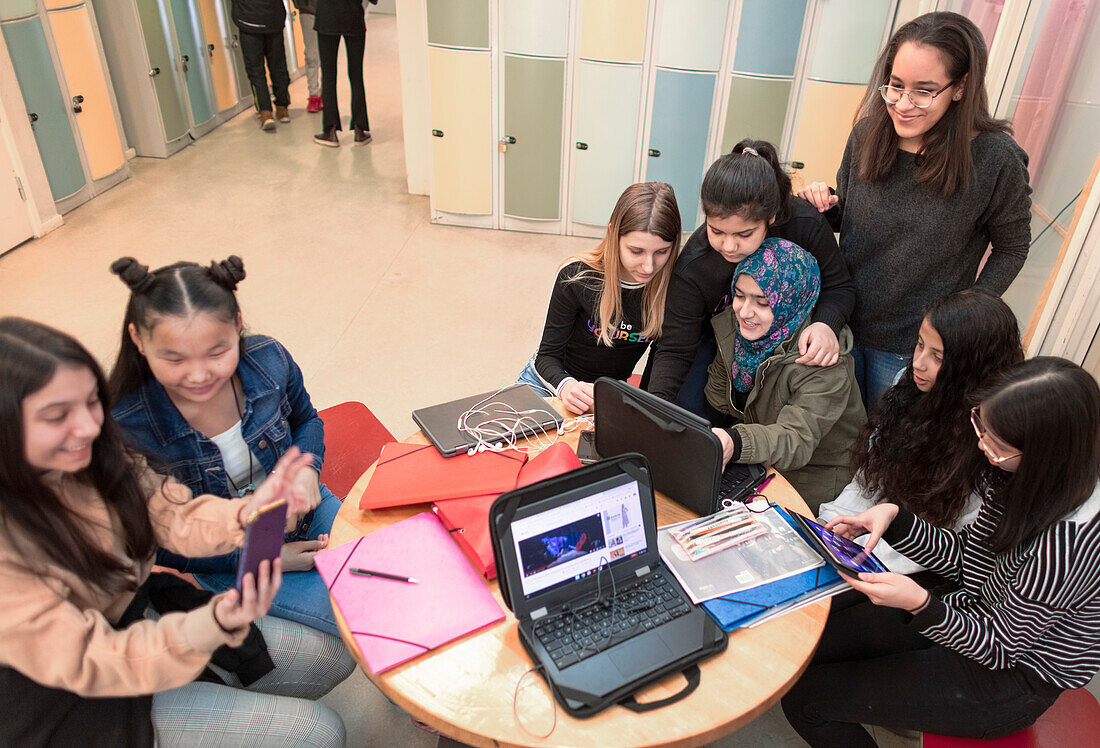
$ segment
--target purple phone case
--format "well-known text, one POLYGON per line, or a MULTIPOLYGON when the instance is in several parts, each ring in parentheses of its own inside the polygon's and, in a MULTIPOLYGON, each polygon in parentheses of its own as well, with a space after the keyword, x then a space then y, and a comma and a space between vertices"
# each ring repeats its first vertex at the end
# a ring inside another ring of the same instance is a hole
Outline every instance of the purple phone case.
POLYGON ((278 506, 259 514, 255 521, 245 527, 245 539, 241 549, 237 573, 236 588, 241 591, 244 576, 249 573, 257 575, 260 563, 265 560, 272 561, 280 556, 283 543, 287 512, 287 506, 284 501, 278 506))

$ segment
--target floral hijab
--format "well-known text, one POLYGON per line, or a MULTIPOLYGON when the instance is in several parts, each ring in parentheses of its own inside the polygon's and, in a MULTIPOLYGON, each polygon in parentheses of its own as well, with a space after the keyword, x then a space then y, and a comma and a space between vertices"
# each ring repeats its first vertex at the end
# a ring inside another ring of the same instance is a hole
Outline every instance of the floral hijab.
MULTIPOLYGON (((735 269, 733 286, 741 275, 748 275, 758 284, 766 297, 773 314, 773 324, 764 336, 752 342, 742 337, 735 317, 734 323, 735 333, 734 354, 730 372, 732 384, 737 391, 746 393, 752 390, 757 369, 779 346, 800 328, 811 312, 820 292, 820 275, 817 260, 800 247, 784 239, 767 238, 757 251, 739 263, 735 269)), ((735 293, 731 286, 731 296, 735 293)))

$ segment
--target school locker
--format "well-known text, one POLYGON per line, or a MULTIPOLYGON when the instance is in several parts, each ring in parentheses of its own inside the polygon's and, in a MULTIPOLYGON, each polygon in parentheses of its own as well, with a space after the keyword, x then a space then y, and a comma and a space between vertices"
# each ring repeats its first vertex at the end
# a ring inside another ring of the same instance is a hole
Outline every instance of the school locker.
POLYGON ((433 197, 435 210, 467 214, 492 214, 492 173, 494 148, 491 139, 490 74, 490 56, 488 52, 459 50, 429 46, 429 73, 434 172, 433 197))
POLYGON ((565 60, 532 58, 503 55, 504 77, 504 133, 501 138, 504 167, 504 215, 533 219, 560 219, 561 158, 563 129, 562 112, 564 94, 565 60))

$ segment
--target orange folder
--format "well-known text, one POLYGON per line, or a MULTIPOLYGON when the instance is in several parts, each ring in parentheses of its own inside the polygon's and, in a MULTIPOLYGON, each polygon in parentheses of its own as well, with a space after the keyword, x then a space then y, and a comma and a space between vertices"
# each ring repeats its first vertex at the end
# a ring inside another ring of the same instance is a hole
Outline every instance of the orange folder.
POLYGON ((479 452, 471 456, 464 454, 445 459, 433 445, 418 445, 393 442, 385 445, 376 464, 375 470, 360 500, 359 509, 365 510, 450 499, 498 494, 514 487, 521 468, 526 459, 526 454, 512 450, 479 452))
POLYGON ((371 672, 379 673, 458 638, 503 620, 505 614, 480 576, 473 570, 436 516, 425 511, 354 541, 315 555, 315 563, 371 672), (352 567, 417 579, 416 583, 351 574, 352 567))
MULTIPOLYGON (((486 579, 495 579, 496 571, 488 520, 490 507, 499 494, 439 501, 433 502, 432 509, 474 566, 486 579)), ((556 442, 521 467, 515 487, 520 487, 579 468, 581 463, 572 449, 563 442, 556 442)))

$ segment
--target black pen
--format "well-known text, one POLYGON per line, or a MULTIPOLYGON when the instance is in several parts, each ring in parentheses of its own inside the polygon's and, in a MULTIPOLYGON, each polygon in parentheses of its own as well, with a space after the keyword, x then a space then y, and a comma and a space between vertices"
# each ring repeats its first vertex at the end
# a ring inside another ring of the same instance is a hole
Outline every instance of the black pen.
POLYGON ((408 583, 419 583, 418 579, 412 577, 408 577, 381 572, 352 567, 349 570, 352 575, 366 577, 374 577, 388 579, 408 583))

